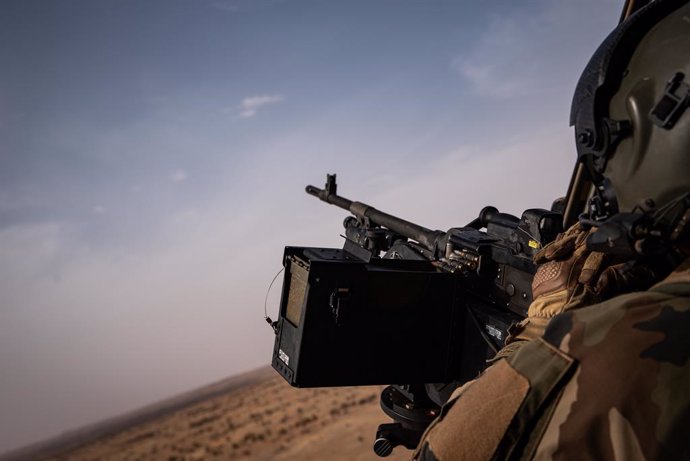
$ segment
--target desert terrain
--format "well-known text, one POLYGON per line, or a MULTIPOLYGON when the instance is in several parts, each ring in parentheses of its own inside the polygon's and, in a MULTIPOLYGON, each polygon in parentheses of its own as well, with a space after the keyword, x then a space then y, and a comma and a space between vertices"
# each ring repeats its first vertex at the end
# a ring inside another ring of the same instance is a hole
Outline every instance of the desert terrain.
MULTIPOLYGON (((232 378, 142 409, 136 412, 68 433, 60 437, 1 456, 0 460, 39 459, 61 461, 114 460, 156 460, 175 461, 198 460, 255 460, 259 461, 318 460, 338 460, 359 461, 380 459, 371 451, 377 425, 391 421, 379 408, 379 397, 382 387, 357 387, 310 389, 294 389, 268 367, 241 376, 232 378)), ((398 461, 410 458, 410 451, 398 446, 387 460, 398 461)))

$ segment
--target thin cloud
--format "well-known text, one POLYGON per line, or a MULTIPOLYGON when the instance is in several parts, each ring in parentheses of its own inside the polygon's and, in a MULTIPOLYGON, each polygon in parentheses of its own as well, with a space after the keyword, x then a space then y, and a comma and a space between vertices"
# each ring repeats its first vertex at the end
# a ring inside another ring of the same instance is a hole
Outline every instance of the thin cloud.
POLYGON ((600 31, 615 27, 616 8, 603 8, 600 0, 585 0, 578 2, 563 0, 541 1, 537 10, 517 10, 512 14, 495 17, 472 48, 453 59, 451 65, 469 84, 473 92, 480 96, 493 99, 503 99, 542 94, 559 88, 566 79, 575 82, 585 62, 573 62, 572 57, 583 55, 582 50, 594 50, 603 37, 600 31), (592 19, 586 23, 572 19, 585 16, 592 19), (583 27, 592 32, 583 33, 583 27))
POLYGON ((238 5, 230 3, 222 2, 215 2, 211 4, 211 7, 225 12, 232 13, 238 12, 241 9, 238 5))
POLYGON ((240 116, 243 118, 250 118, 255 116, 261 108, 269 105, 276 104, 283 101, 284 97, 281 95, 258 95, 258 96, 245 97, 240 105, 240 116))
POLYGON ((570 128, 564 124, 553 121, 537 132, 509 136, 506 141, 488 150, 482 145, 469 145, 459 146, 445 154, 431 156, 431 160, 401 181, 399 175, 380 175, 377 179, 379 193, 371 197, 366 197, 366 202, 374 206, 431 228, 447 229, 453 226, 463 225, 477 217, 481 209, 488 205, 496 206, 499 210, 519 216, 525 209, 537 207, 548 209, 556 198, 564 195, 574 159, 571 150, 572 142, 570 128), (428 204, 435 197, 455 197, 442 214, 428 204), (524 178, 534 177, 534 165, 550 173, 536 182, 525 185, 524 178), (490 176, 492 184, 500 184, 500 188, 487 186, 490 176), (539 139, 539 144, 534 144, 534 138, 539 139))
POLYGON ((184 170, 180 169, 170 174, 169 179, 174 183, 180 183, 186 181, 188 177, 188 173, 184 170))

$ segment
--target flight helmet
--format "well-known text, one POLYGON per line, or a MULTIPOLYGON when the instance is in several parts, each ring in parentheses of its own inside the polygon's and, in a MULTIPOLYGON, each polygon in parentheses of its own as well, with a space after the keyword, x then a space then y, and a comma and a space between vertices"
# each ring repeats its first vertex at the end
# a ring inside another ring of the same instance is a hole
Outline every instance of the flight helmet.
POLYGON ((590 60, 577 85, 571 110, 571 123, 575 128, 578 160, 584 163, 595 187, 587 212, 580 218, 581 222, 599 228, 587 241, 592 249, 617 254, 646 254, 661 251, 687 235, 686 229, 690 215, 690 63, 690 3, 686 0, 656 0, 641 9, 618 26, 604 41, 590 60))

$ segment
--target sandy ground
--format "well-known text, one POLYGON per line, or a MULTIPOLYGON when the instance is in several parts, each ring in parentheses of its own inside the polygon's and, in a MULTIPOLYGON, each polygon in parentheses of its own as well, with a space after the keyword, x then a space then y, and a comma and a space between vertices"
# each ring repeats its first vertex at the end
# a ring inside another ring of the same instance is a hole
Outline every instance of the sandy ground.
MULTIPOLYGON (((121 424, 126 418, 119 418, 121 431, 96 438, 88 436, 89 430, 80 431, 79 436, 87 443, 67 451, 52 449, 53 456, 39 458, 54 460, 156 460, 174 461, 193 460, 341 460, 358 461, 383 459, 376 456, 371 449, 378 424, 391 422, 378 406, 381 387, 294 389, 271 370, 263 370, 260 374, 240 382, 228 391, 201 399, 185 399, 197 402, 186 405, 178 400, 177 410, 153 416, 150 412, 139 412, 131 420, 133 425, 121 424)), ((409 459, 410 451, 398 446, 390 457, 385 459, 395 461, 409 459)))

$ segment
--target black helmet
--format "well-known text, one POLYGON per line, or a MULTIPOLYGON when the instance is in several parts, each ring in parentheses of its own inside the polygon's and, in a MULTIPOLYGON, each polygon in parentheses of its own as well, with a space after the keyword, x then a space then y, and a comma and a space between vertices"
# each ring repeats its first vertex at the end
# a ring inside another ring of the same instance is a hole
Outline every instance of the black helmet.
POLYGON ((590 243, 601 251, 622 253, 632 251, 643 253, 680 237, 690 214, 690 111, 685 111, 690 102, 690 5, 687 0, 655 0, 625 21, 609 35, 595 53, 585 69, 576 88, 571 111, 571 125, 575 125, 578 159, 585 164, 595 186, 588 213, 582 221, 599 226, 590 243))

